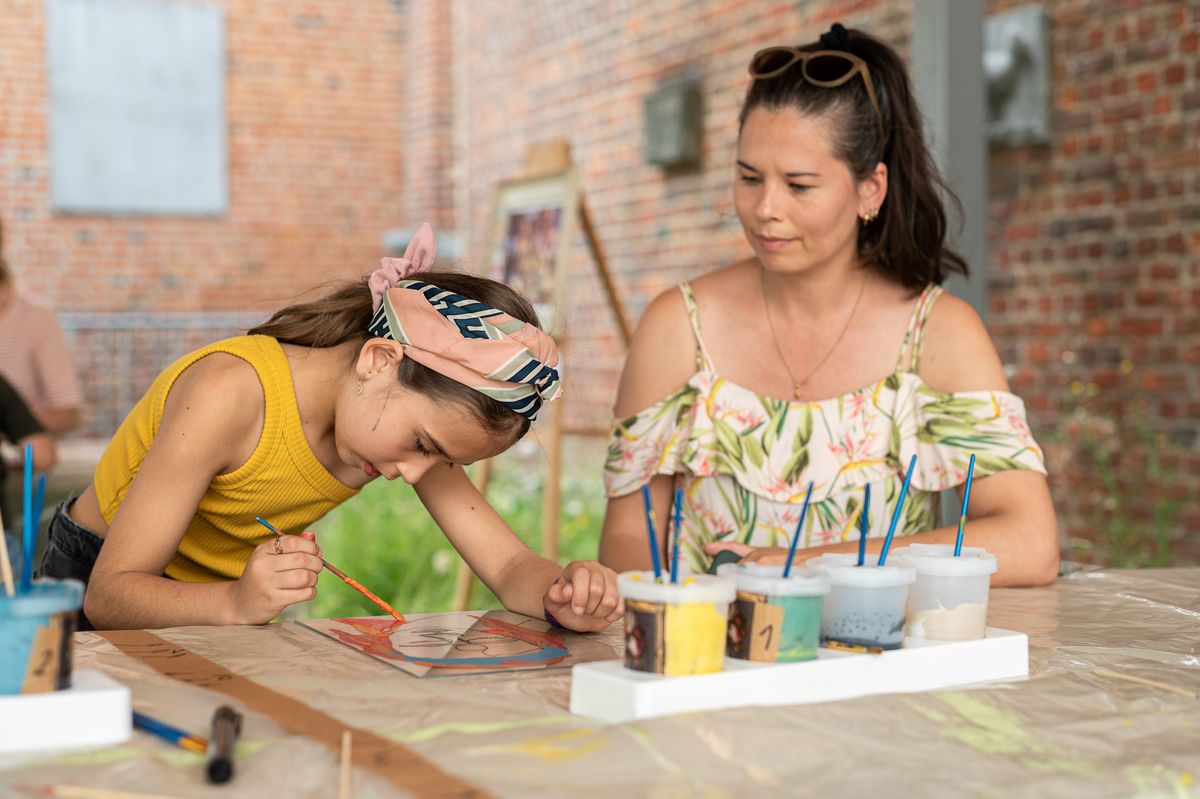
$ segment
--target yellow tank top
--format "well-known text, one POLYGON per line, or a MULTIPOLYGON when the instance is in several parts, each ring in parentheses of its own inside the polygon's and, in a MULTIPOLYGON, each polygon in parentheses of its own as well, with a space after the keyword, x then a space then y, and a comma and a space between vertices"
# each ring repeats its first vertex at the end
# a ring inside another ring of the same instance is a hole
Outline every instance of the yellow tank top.
POLYGON ((95 487, 102 514, 110 525, 156 434, 170 387, 186 368, 210 353, 225 352, 241 358, 255 368, 265 392, 264 426, 258 446, 246 462, 231 472, 214 477, 164 574, 181 581, 208 582, 239 578, 254 547, 272 535, 254 519, 261 515, 285 532, 299 532, 359 491, 337 480, 317 459, 303 433, 288 361, 276 339, 260 335, 237 337, 215 343, 181 358, 161 373, 121 425, 99 461, 95 475, 95 487))

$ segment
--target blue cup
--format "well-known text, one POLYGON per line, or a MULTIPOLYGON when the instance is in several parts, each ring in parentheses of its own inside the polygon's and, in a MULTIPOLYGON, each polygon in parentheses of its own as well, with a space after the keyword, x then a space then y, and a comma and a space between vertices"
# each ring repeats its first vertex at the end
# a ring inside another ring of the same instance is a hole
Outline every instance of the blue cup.
POLYGON ((72 647, 77 615, 82 605, 84 586, 80 581, 69 579, 60 580, 42 579, 33 582, 30 591, 9 597, 0 589, 0 695, 47 692, 69 688, 71 683, 72 647))

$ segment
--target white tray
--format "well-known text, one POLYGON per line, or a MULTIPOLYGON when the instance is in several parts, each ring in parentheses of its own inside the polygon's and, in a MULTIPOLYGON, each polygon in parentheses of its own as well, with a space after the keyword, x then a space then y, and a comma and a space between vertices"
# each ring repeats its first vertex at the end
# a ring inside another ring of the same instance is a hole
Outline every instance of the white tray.
POLYGON ((613 722, 698 711, 754 705, 802 704, 839 700, 874 694, 915 692, 1009 678, 1028 677, 1028 639, 1024 633, 989 627, 985 639, 955 642, 906 638, 903 648, 874 655, 820 649, 816 660, 795 663, 769 664, 726 658, 724 672, 694 676, 672 677, 630 670, 617 660, 580 664, 573 667, 570 708, 572 713, 613 722))
POLYGON ((73 749, 99 747, 122 743, 130 739, 132 722, 130 693, 129 688, 98 671, 78 670, 73 673, 72 687, 61 691, 0 696, 0 753, 55 749, 73 749))

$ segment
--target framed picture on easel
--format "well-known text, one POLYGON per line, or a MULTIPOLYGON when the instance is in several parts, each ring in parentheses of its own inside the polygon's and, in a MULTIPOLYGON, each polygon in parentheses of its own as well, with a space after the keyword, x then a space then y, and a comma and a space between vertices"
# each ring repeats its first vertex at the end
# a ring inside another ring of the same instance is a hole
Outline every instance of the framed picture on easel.
POLYGON ((493 276, 523 294, 533 305, 545 330, 560 339, 566 326, 560 309, 565 308, 568 264, 577 224, 579 194, 574 170, 566 170, 557 173, 505 182, 499 186, 493 232, 492 263, 493 276))

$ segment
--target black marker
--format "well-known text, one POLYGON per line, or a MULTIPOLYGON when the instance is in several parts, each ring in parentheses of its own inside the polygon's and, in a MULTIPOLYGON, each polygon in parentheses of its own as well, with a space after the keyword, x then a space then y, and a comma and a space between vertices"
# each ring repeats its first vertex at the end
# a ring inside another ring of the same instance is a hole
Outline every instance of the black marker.
POLYGON ((240 731, 242 716, 229 706, 223 705, 214 712, 208 748, 207 776, 210 783, 225 783, 233 776, 234 770, 233 757, 236 741, 240 731))

